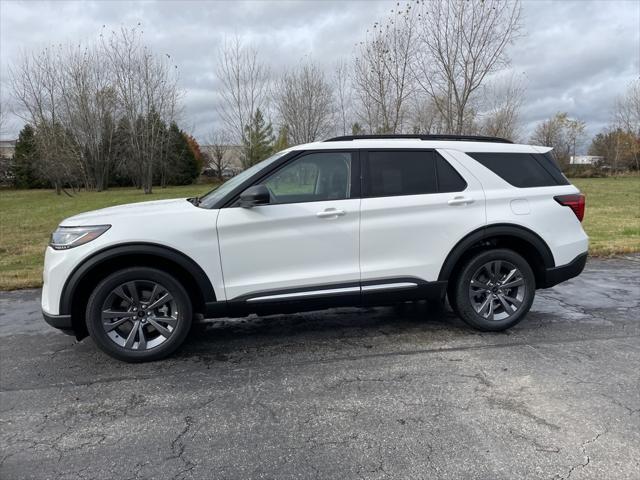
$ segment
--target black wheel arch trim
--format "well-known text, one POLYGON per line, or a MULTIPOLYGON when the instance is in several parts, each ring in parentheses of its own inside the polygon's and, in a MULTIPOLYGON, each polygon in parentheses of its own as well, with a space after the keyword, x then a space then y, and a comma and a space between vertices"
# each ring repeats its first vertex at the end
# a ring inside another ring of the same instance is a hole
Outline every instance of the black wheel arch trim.
POLYGON ((58 315, 50 314, 42 310, 42 314, 45 321, 52 327, 63 331, 71 335, 73 331, 73 327, 72 323, 71 316, 67 314, 63 315, 58 315))
POLYGON ((126 255, 137 254, 157 256, 177 264, 191 275, 198 286, 205 302, 216 302, 216 297, 213 287, 207 275, 197 263, 185 254, 173 248, 164 245, 146 242, 135 242, 110 246, 96 252, 82 261, 67 278, 61 294, 59 310, 61 315, 70 315, 72 310, 72 302, 74 294, 82 280, 92 269, 116 257, 126 255))
POLYGON ((548 245, 539 235, 525 227, 513 224, 494 224, 481 227, 468 234, 459 241, 450 252, 442 266, 438 277, 438 281, 448 281, 457 263, 468 250, 474 245, 486 239, 499 236, 509 236, 517 238, 531 244, 536 250, 542 258, 545 269, 549 269, 555 267, 555 262, 551 251, 548 245))

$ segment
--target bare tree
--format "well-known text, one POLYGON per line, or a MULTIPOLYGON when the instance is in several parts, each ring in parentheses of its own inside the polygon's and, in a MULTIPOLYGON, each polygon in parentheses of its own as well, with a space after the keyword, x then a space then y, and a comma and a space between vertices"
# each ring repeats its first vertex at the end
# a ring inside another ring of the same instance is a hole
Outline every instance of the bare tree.
POLYGON ((525 87, 519 80, 512 76, 504 81, 492 83, 484 88, 485 107, 480 126, 480 132, 485 135, 505 138, 514 141, 518 140, 521 134, 519 119, 520 111, 524 101, 525 87))
POLYGON ((337 132, 341 135, 346 135, 350 133, 352 123, 353 93, 351 86, 349 74, 349 64, 343 60, 339 60, 335 65, 333 78, 333 82, 335 94, 336 111, 337 121, 337 132))
POLYGON ((614 122, 616 126, 626 131, 635 135, 640 138, 640 79, 635 79, 629 86, 627 92, 616 101, 614 108, 614 122))
POLYGON ((417 134, 431 134, 446 133, 446 128, 443 119, 434 102, 428 97, 421 95, 414 95, 410 100, 410 107, 412 126, 412 133, 417 134))
POLYGON ((559 112, 551 118, 544 121, 537 125, 531 138, 529 143, 540 145, 553 147, 555 155, 560 164, 564 167, 568 165, 570 160, 571 154, 575 156, 577 150, 581 145, 584 140, 584 136, 586 127, 585 123, 579 120, 570 118, 567 113, 563 113, 559 112))
POLYGON ((418 8, 419 41, 417 50, 420 54, 416 78, 423 90, 431 99, 446 122, 447 132, 455 134, 468 133, 470 114, 476 93, 488 75, 498 70, 507 64, 505 49, 519 33, 521 5, 519 1, 499 0, 469 1, 465 0, 435 0, 421 2, 418 8))
POLYGON ((9 74, 12 93, 18 107, 16 113, 27 123, 34 125, 36 129, 36 147, 40 160, 37 166, 39 175, 53 184, 58 194, 65 185, 74 184, 77 180, 77 150, 64 126, 64 120, 61 114, 62 106, 62 95, 61 68, 59 50, 47 48, 38 53, 23 53, 20 59, 10 70, 9 74))
POLYGON ((7 113, 4 101, 0 101, 0 137, 1 137, 5 135, 5 131, 7 127, 7 113))
POLYGON ((210 161, 209 162, 210 167, 216 172, 216 176, 219 180, 223 180, 224 171, 232 164, 230 155, 231 147, 226 136, 220 129, 212 133, 209 140, 209 148, 207 152, 210 161))
POLYGON ((177 109, 180 93, 177 86, 177 77, 174 72, 176 67, 170 65, 168 55, 154 55, 143 42, 139 30, 123 28, 102 41, 102 53, 109 63, 109 67, 113 75, 113 86, 119 108, 119 116, 126 119, 131 130, 130 146, 137 165, 142 187, 146 193, 151 193, 152 187, 154 166, 167 157, 167 124, 176 118, 178 113, 177 109))
POLYGON ((617 128, 630 135, 636 139, 634 146, 631 151, 636 170, 640 170, 640 79, 635 79, 629 86, 627 92, 616 101, 613 114, 614 120, 614 128, 617 128))
POLYGON ((220 103, 218 113, 226 129, 225 133, 232 142, 239 144, 245 139, 245 127, 250 123, 250 119, 258 109, 264 111, 267 100, 270 75, 268 67, 259 60, 258 51, 250 46, 244 45, 240 37, 236 37, 232 40, 226 41, 219 53, 220 57, 216 73, 219 84, 220 103))
POLYGON ((274 103, 281 124, 286 127, 289 140, 294 144, 307 143, 315 141, 327 135, 334 129, 333 120, 333 111, 334 103, 332 87, 319 67, 311 63, 307 63, 284 73, 275 87, 274 103))
POLYGON ((114 159, 112 143, 116 120, 116 95, 114 90, 108 64, 103 62, 99 51, 94 44, 87 47, 78 47, 61 50, 59 59, 60 71, 60 114, 61 122, 73 140, 78 168, 86 188, 100 191, 107 188, 110 173, 113 168, 114 159))
POLYGON ((402 131, 407 120, 408 100, 415 91, 415 84, 412 65, 416 51, 416 17, 409 3, 404 10, 392 11, 390 16, 382 23, 376 23, 367 33, 367 38, 359 44, 354 69, 353 81, 359 116, 371 133, 398 133, 402 131))

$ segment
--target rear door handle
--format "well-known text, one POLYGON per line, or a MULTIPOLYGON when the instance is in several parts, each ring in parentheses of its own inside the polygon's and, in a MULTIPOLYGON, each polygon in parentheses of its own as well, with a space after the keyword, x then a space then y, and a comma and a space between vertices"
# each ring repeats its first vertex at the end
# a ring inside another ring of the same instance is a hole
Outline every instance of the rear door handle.
POLYGON ((332 218, 345 215, 345 211, 338 209, 332 208, 328 208, 323 211, 317 213, 316 216, 319 218, 332 218))
POLYGON ((465 205, 470 204, 474 202, 474 199, 469 197, 460 196, 456 196, 448 201, 448 204, 452 206, 461 205, 465 205))

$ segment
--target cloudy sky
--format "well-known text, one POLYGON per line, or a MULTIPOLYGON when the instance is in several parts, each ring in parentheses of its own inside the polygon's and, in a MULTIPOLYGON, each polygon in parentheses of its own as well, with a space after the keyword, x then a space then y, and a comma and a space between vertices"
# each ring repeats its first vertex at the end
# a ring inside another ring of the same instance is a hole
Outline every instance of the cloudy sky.
MULTIPOLYGON (((215 69, 219 47, 226 37, 241 36, 259 46, 261 55, 275 71, 309 57, 328 69, 339 59, 351 60, 355 43, 362 39, 368 26, 386 15, 397 2, 379 1, 333 1, 329 0, 228 2, 220 1, 161 1, 133 2, 116 0, 56 2, 14 1, 0 0, 0 62, 1 98, 5 106, 9 95, 7 84, 8 68, 22 50, 40 49, 48 44, 94 40, 104 28, 113 29, 141 24, 147 41, 157 52, 170 54, 180 71, 180 84, 184 92, 184 112, 181 124, 203 143, 216 121, 215 69)), ((527 97, 522 115, 525 132, 530 132, 535 124, 560 110, 587 122, 590 135, 595 133, 609 122, 612 103, 630 82, 640 77, 640 1, 568 1, 524 0, 523 5, 524 35, 509 50, 513 71, 526 79, 527 97)), ((4 138, 15 138, 22 122, 11 115, 4 138)))

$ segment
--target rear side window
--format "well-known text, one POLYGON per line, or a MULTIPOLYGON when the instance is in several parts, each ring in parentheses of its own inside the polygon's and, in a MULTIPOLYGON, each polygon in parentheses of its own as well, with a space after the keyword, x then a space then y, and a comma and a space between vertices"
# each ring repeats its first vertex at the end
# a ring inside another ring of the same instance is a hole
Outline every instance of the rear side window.
POLYGON ((434 158, 432 152, 424 151, 369 151, 365 177, 365 194, 370 197, 428 194, 437 192, 437 183, 434 158))
POLYGON ((364 195, 370 197, 376 197, 429 194, 461 191, 467 188, 467 183, 447 161, 434 151, 399 150, 393 151, 384 151, 369 151, 364 174, 364 195))
POLYGON ((467 154, 515 187, 524 188, 563 185, 569 183, 558 169, 553 160, 548 160, 543 156, 526 153, 503 153, 481 152, 475 153, 471 152, 467 154))

